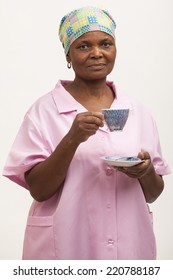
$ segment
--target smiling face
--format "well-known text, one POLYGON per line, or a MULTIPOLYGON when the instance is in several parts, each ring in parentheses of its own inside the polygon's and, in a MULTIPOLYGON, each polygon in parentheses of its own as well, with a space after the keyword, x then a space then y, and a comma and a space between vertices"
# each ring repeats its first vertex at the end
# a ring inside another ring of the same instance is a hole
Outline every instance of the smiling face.
POLYGON ((71 62, 75 73, 76 78, 87 80, 91 80, 106 79, 106 77, 112 70, 114 66, 116 55, 116 50, 115 41, 113 37, 106 33, 101 31, 91 31, 93 32, 88 32, 84 34, 74 41, 71 46, 69 52, 66 57, 67 62, 71 62))

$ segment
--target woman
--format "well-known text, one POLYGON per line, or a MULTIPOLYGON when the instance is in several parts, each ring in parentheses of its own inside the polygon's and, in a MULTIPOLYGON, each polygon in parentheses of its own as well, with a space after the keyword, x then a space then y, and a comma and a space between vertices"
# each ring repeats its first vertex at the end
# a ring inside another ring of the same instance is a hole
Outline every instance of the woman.
POLYGON ((119 92, 112 81, 107 81, 107 76, 113 69, 116 56, 115 31, 116 24, 111 16, 107 11, 94 7, 85 7, 74 11, 63 17, 60 24, 59 35, 65 51, 68 68, 73 68, 75 75, 74 81, 59 81, 53 90, 36 101, 29 110, 26 115, 8 157, 4 171, 4 175, 18 184, 28 189, 34 200, 29 213, 25 235, 23 254, 23 259, 145 259, 156 259, 155 239, 152 226, 152 217, 147 204, 156 200, 163 190, 164 186, 162 176, 169 173, 169 169, 161 154, 159 139, 155 123, 149 111, 134 99, 119 92), (110 132, 105 124, 101 110, 103 108, 129 108, 130 112, 126 125, 121 133, 110 132), (100 157, 113 154, 126 156, 135 155, 144 160, 141 164, 126 168, 121 167, 117 169, 109 166, 100 157))

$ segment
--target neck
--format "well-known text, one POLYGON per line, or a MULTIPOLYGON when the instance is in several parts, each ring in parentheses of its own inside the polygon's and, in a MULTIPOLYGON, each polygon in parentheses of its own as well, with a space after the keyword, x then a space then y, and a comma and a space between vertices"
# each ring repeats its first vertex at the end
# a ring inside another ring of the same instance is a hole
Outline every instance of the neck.
POLYGON ((74 81, 70 83, 65 87, 68 92, 72 95, 74 99, 84 106, 87 110, 92 111, 99 111, 103 108, 110 108, 111 105, 115 97, 115 95, 112 89, 106 84, 106 80, 98 81, 79 81, 75 79, 74 81))
POLYGON ((75 93, 75 95, 84 95, 85 97, 89 96, 90 97, 95 97, 99 98, 103 95, 110 89, 107 85, 106 83, 106 79, 102 80, 86 81, 80 80, 75 78, 73 82, 69 84, 67 90, 68 90, 72 93, 75 93))

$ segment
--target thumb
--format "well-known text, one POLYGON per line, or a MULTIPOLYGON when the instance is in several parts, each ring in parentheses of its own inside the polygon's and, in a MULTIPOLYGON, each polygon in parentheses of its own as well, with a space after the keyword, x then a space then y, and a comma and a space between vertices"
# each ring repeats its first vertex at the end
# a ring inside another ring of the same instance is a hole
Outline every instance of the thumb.
POLYGON ((146 151, 142 151, 138 153, 138 157, 143 160, 147 159, 151 159, 150 154, 146 151))

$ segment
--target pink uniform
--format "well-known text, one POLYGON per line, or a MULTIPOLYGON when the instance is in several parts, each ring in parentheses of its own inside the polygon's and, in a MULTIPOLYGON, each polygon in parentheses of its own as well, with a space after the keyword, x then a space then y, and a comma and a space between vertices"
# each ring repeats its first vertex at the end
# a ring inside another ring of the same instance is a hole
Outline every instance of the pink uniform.
MULTIPOLYGON (((96 134, 90 137, 87 141, 80 144, 69 167, 62 191, 44 202, 33 201, 28 217, 25 235, 23 253, 23 259, 56 259, 60 260, 105 259, 155 259, 157 255, 152 223, 152 215, 145 200, 141 187, 137 179, 131 178, 106 164, 100 157, 109 155, 136 156, 140 150, 149 151, 156 171, 159 175, 165 175, 169 173, 169 167, 162 157, 156 125, 149 111, 134 99, 119 92, 112 82, 108 82, 115 92, 116 98, 110 108, 129 108, 130 112, 127 122, 122 132, 109 132, 106 125, 98 130, 96 134)), ((49 157, 63 137, 68 133, 76 114, 87 110, 80 104, 62 86, 69 81, 59 81, 54 90, 40 98, 29 110, 26 115, 9 154, 4 170, 3 175, 7 177, 23 187, 28 188, 23 174, 37 163, 42 161, 49 157)))

